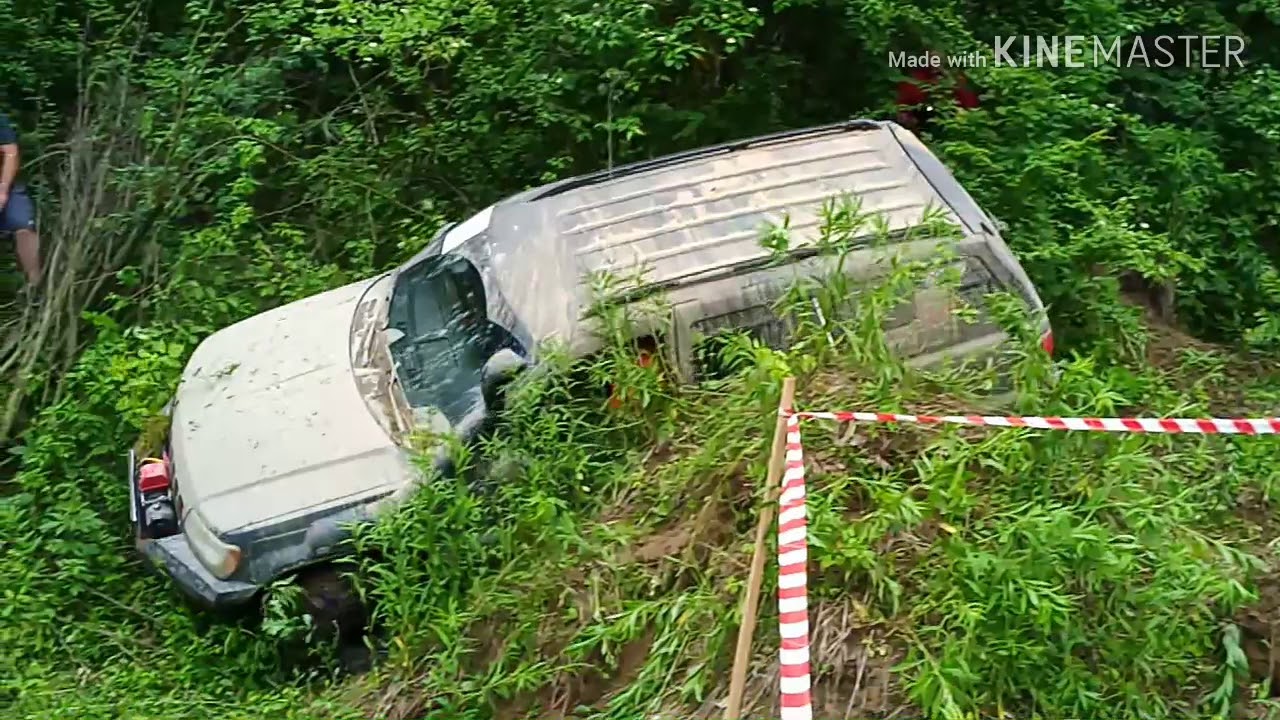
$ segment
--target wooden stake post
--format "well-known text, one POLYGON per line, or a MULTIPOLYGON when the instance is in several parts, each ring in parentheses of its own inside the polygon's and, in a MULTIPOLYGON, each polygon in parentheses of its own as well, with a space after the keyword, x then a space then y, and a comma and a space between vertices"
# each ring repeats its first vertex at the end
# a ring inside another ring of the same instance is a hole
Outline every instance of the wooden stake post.
POLYGON ((765 504, 759 513, 752 559, 746 591, 742 604, 742 620, 738 635, 725 720, 740 720, 751 648, 758 611, 759 598, 763 577, 767 534, 773 522, 776 503, 776 491, 779 486, 784 467, 786 435, 786 418, 783 413, 793 409, 795 390, 795 378, 789 377, 784 380, 765 486, 765 504))

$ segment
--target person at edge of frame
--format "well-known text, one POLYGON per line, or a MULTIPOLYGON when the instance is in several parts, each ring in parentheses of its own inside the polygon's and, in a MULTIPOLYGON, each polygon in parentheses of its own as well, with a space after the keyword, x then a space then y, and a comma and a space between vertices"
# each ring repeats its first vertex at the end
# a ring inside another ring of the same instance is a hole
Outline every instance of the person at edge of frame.
POLYGON ((11 233, 14 237, 19 262, 26 277, 26 290, 33 299, 40 285, 42 273, 34 204, 20 175, 21 160, 17 131, 6 115, 0 111, 0 232, 11 233))

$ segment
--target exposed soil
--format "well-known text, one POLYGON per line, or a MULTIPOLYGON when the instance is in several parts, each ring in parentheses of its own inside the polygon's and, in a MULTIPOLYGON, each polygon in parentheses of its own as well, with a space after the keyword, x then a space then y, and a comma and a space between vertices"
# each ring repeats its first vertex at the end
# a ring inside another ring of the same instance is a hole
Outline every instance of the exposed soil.
POLYGON ((350 698, 349 703, 365 708, 364 713, 366 717, 382 720, 407 720, 420 717, 425 713, 429 696, 416 680, 395 680, 368 696, 350 698))
POLYGON ((314 621, 320 638, 336 639, 340 658, 344 671, 355 674, 369 671, 373 660, 365 643, 368 615, 356 592, 343 574, 344 566, 333 564, 324 564, 303 570, 298 576, 298 582, 303 586, 307 612, 314 621))
MULTIPOLYGON (((559 675, 549 686, 501 704, 495 711, 495 720, 515 720, 526 717, 565 720, 579 707, 601 707, 632 682, 646 661, 655 636, 654 629, 648 628, 642 636, 624 645, 611 665, 601 656, 588 657, 579 671, 559 675)), ((723 498, 729 493, 713 493, 708 497, 691 497, 691 504, 697 511, 670 525, 657 529, 619 552, 611 561, 618 566, 633 565, 644 566, 673 585, 672 591, 677 592, 682 583, 679 575, 682 565, 705 567, 713 562, 712 549, 724 543, 733 531, 732 505, 723 498)), ((549 626, 546 645, 541 649, 542 656, 550 658, 559 657, 573 632, 561 628, 553 633, 549 626)), ((624 504, 608 510, 605 515, 615 521, 634 519, 640 509, 624 504)), ((567 586, 585 587, 585 573, 577 571, 565 579, 567 586)), ((578 618, 592 617, 593 607, 579 607, 578 618)))
POLYGON ((1276 645, 1280 637, 1280 573, 1274 572, 1259 582, 1259 599, 1256 604, 1240 613, 1236 619, 1241 631, 1241 647, 1248 659, 1251 679, 1256 682, 1271 678, 1271 697, 1280 696, 1280 645, 1276 645))
POLYGON ((1150 324, 1149 329, 1149 338, 1147 350, 1148 361, 1155 367, 1166 370, 1177 369, 1181 365, 1183 352, 1189 349, 1205 352, 1220 351, 1222 348, 1195 338, 1174 327, 1155 324, 1150 324))
POLYGON ((870 619, 863 604, 853 602, 836 604, 820 604, 811 611, 811 644, 815 665, 813 699, 815 716, 844 720, 870 720, 887 717, 904 704, 892 680, 892 668, 903 659, 904 653, 885 626, 870 619))
MULTIPOLYGON (((636 676, 646 660, 654 638, 651 628, 645 635, 625 645, 619 653, 616 668, 608 672, 602 672, 600 668, 604 666, 603 658, 592 658, 595 667, 574 675, 561 677, 559 681, 544 689, 539 695, 536 704, 542 711, 536 716, 545 720, 566 720, 575 709, 584 706, 601 706, 607 702, 608 696, 625 688, 636 676)), ((507 716, 514 720, 517 716, 507 716)))
POLYGON ((694 533, 694 522, 683 522, 661 530, 646 538, 632 548, 621 553, 619 561, 625 564, 633 562, 647 563, 666 558, 680 555, 689 545, 694 533))

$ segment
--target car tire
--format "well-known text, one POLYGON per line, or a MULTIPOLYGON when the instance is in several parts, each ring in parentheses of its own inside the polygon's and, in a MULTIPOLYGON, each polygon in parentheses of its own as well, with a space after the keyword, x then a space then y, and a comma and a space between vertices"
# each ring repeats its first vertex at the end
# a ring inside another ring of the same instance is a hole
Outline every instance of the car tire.
POLYGON ((302 570, 297 578, 304 591, 305 606, 317 629, 324 637, 335 636, 342 645, 358 642, 362 644, 367 618, 364 606, 354 588, 338 566, 326 564, 302 570))

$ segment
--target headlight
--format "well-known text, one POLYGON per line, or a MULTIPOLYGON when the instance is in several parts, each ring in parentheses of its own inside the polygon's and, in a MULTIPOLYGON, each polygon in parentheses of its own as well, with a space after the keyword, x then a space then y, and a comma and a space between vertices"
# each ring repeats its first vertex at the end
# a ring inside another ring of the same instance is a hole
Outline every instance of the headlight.
POLYGON ((218 579, 226 579, 232 575, 239 566, 242 556, 241 548, 224 542, 213 533, 199 516, 199 512, 194 509, 187 513, 183 526, 188 543, 199 560, 218 579))

